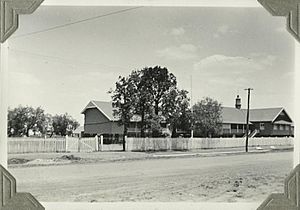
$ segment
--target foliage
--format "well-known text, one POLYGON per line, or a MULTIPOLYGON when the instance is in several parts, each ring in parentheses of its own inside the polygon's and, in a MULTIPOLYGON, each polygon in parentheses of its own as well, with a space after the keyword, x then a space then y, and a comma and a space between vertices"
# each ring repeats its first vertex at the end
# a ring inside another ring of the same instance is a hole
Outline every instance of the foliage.
POLYGON ((62 115, 57 115, 53 117, 49 114, 45 113, 45 111, 40 107, 35 108, 30 106, 21 106, 21 105, 16 108, 12 109, 9 108, 8 113, 8 130, 7 132, 8 136, 26 136, 33 135, 37 136, 48 135, 52 135, 54 131, 58 135, 64 135, 75 129, 79 126, 79 123, 70 116, 66 114, 62 115))
POLYGON ((44 110, 40 107, 35 108, 28 106, 20 106, 18 107, 13 109, 9 109, 8 112, 8 135, 11 136, 25 136, 23 135, 29 136, 29 132, 30 130, 34 132, 34 134, 40 133, 44 133, 47 128, 45 127, 47 126, 45 122, 47 117, 45 114, 44 110))
POLYGON ((63 114, 54 116, 52 120, 54 122, 52 123, 54 132, 57 135, 65 136, 66 135, 71 135, 74 129, 75 130, 79 125, 80 124, 67 113, 63 114))
POLYGON ((120 76, 118 81, 116 83, 116 88, 114 91, 110 91, 110 93, 113 93, 112 99, 114 110, 114 114, 116 117, 117 115, 120 120, 119 122, 125 126, 126 133, 129 125, 130 119, 133 117, 134 113, 133 106, 135 102, 135 100, 136 86, 131 77, 122 77, 120 76))
POLYGON ((180 103, 179 97, 173 97, 170 94, 172 90, 176 91, 176 96, 181 92, 184 96, 184 100, 188 101, 187 96, 187 91, 183 92, 177 91, 176 84, 177 86, 176 78, 173 74, 169 72, 167 68, 163 68, 159 66, 153 67, 146 67, 141 70, 132 71, 128 77, 120 77, 116 83, 116 87, 114 91, 109 91, 112 95, 113 104, 116 108, 115 114, 120 118, 120 123, 124 125, 125 131, 123 132, 127 132, 127 126, 129 123, 132 116, 137 115, 141 117, 141 136, 145 137, 146 130, 151 133, 153 137, 162 136, 162 130, 161 123, 165 121, 175 124, 175 116, 177 116, 175 112, 180 112, 177 110, 186 111, 188 108, 188 102, 186 107, 177 108, 177 106, 181 106, 181 102, 183 105, 183 98, 180 103), (167 117, 165 114, 168 112, 167 117))
POLYGON ((142 74, 140 83, 141 89, 143 94, 148 94, 149 96, 150 101, 152 104, 154 108, 154 112, 157 116, 158 115, 160 110, 160 105, 162 105, 164 96, 165 97, 167 97, 166 93, 170 91, 172 89, 176 88, 177 82, 176 83, 176 78, 173 74, 169 72, 167 68, 163 68, 159 66, 154 66, 156 67, 148 67, 144 68, 141 72, 142 74))
POLYGON ((163 112, 166 119, 169 124, 172 131, 172 137, 178 137, 180 133, 177 132, 190 133, 191 127, 191 119, 192 117, 190 107, 190 103, 189 105, 190 100, 188 97, 188 91, 184 90, 172 89, 172 90, 166 93, 169 97, 164 97, 163 102, 163 112))
POLYGON ((202 100, 194 105, 193 108, 193 121, 195 133, 196 135, 200 135, 202 137, 208 137, 215 136, 219 134, 220 134, 220 126, 222 122, 222 118, 221 116, 222 112, 222 108, 220 103, 212 98, 207 97, 202 100))

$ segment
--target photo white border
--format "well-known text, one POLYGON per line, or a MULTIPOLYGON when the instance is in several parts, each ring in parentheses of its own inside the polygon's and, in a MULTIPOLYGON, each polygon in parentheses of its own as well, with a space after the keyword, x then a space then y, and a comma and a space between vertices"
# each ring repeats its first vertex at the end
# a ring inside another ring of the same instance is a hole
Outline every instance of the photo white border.
MULTIPOLYGON (((228 210, 236 209, 255 210, 261 203, 222 203, 200 202, 201 203, 189 202, 159 203, 151 202, 143 203, 131 202, 99 203, 79 203, 69 202, 70 203, 45 202, 41 203, 45 206, 46 210, 56 210, 60 209, 79 210, 79 209, 94 210, 99 209, 104 210, 108 209, 112 210, 119 209, 144 209, 148 210, 173 209, 185 209, 190 210, 194 209, 209 210, 219 209, 228 210)), ((192 6, 211 7, 263 7, 255 0, 191 0, 187 1, 181 0, 114 0, 113 2, 109 0, 45 0, 42 4, 42 6, 177 6, 194 7, 192 6)), ((300 95, 300 84, 296 82, 300 75, 300 44, 295 39, 295 114, 294 118, 295 132, 295 136, 299 136, 300 129, 297 130, 300 119, 300 111, 297 110, 298 105, 300 105, 298 98, 300 95)), ((300 142, 294 140, 294 167, 300 163, 300 142)), ((7 83, 5 78, 1 77, 0 82, 6 93, 7 83)), ((1 100, 1 107, 7 107, 6 103, 1 100)), ((6 101, 7 103, 7 94, 4 94, 6 101)), ((4 72, 4 76, 7 76, 7 72, 4 72)))

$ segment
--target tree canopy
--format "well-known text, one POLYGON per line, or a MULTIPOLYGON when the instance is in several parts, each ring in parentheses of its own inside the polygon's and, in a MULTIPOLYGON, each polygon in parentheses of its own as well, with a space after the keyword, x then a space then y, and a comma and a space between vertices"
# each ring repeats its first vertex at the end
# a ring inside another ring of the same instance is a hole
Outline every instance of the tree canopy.
POLYGON ((55 134, 58 135, 63 136, 67 135, 71 135, 74 129, 75 130, 79 125, 80 124, 67 113, 59 115, 55 115, 53 118, 53 129, 55 134))
POLYGON ((53 132, 59 135, 65 135, 69 132, 75 129, 79 126, 79 123, 75 120, 68 114, 61 115, 57 115, 53 117, 47 113, 40 107, 35 108, 30 106, 21 106, 21 105, 13 109, 9 108, 8 113, 8 130, 7 132, 8 136, 29 136, 31 131, 32 135, 36 135, 40 136, 50 134, 51 136, 53 132))
POLYGON ((34 108, 29 106, 20 106, 18 107, 13 109, 9 109, 8 112, 8 135, 11 136, 20 136, 24 135, 29 136, 29 132, 30 130, 34 132, 35 133, 41 133, 45 132, 46 128, 46 117, 47 117, 44 111, 41 107, 34 108))
POLYGON ((175 120, 179 118, 179 114, 183 119, 186 114, 180 115, 179 112, 188 110, 189 100, 187 96, 187 91, 183 90, 181 91, 177 89, 177 83, 175 75, 169 72, 167 68, 158 66, 153 67, 146 67, 140 70, 135 70, 127 77, 120 77, 116 83, 116 87, 114 91, 109 91, 112 95, 113 104, 116 108, 115 115, 119 116, 120 120, 120 123, 124 125, 124 135, 126 135, 128 125, 130 124, 130 120, 132 116, 136 115, 140 116, 141 132, 141 136, 145 138, 146 132, 150 132, 153 137, 161 136, 163 132, 162 124, 170 124, 177 128, 182 126, 182 124, 175 124, 175 120))
POLYGON ((222 105, 218 101, 208 97, 207 97, 202 100, 198 102, 192 107, 193 111, 193 123, 194 127, 195 135, 198 135, 202 137, 207 137, 216 136, 220 134, 220 128, 222 121, 222 105))
POLYGON ((166 93, 168 97, 164 97, 163 102, 163 110, 164 116, 166 116, 167 121, 170 125, 170 127, 172 131, 172 137, 178 137, 178 130, 182 131, 180 132, 185 132, 186 135, 189 135, 191 130, 191 122, 192 116, 190 108, 190 100, 188 97, 188 91, 184 90, 173 89, 166 93))

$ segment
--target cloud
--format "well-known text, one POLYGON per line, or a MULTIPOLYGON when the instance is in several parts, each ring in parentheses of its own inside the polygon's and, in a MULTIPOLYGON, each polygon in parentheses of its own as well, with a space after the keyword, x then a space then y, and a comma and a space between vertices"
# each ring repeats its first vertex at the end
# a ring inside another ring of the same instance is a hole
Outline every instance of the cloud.
POLYGON ((214 38, 218 38, 225 35, 230 34, 235 34, 239 31, 231 29, 228 25, 221 25, 223 26, 219 26, 216 31, 213 35, 214 38))
POLYGON ((179 28, 172 28, 170 32, 171 35, 176 36, 180 36, 185 34, 185 29, 181 27, 177 27, 179 28))
POLYGON ((216 55, 209 56, 205 58, 194 64, 194 70, 210 69, 213 71, 216 71, 216 69, 222 68, 222 69, 233 72, 237 70, 237 72, 239 72, 246 69, 249 70, 261 70, 263 67, 259 64, 256 63, 250 58, 238 56, 230 56, 215 54, 216 55))
POLYGON ((200 78, 198 83, 206 83, 223 86, 224 88, 233 87, 242 87, 253 86, 259 81, 264 79, 264 75, 267 71, 265 70, 271 69, 274 64, 276 57, 272 55, 266 55, 258 57, 229 56, 225 55, 216 54, 207 57, 194 64, 194 77, 200 78))
POLYGON ((160 57, 167 59, 176 60, 185 60, 192 59, 197 57, 197 53, 198 49, 195 45, 189 44, 182 44, 178 46, 176 46, 168 47, 164 49, 160 50, 157 51, 157 55, 160 57))
POLYGON ((259 53, 255 52, 257 53, 251 53, 250 56, 251 57, 260 63, 266 66, 266 67, 270 67, 270 66, 274 65, 275 62, 277 58, 276 56, 265 53, 261 53, 257 52, 259 53))

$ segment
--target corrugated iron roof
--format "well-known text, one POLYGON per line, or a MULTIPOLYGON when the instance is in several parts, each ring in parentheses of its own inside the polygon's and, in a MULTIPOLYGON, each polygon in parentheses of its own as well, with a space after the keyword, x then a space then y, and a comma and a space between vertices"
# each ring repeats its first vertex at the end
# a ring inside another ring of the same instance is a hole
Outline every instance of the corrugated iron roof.
MULTIPOLYGON (((109 120, 114 121, 118 121, 120 119, 119 117, 114 115, 114 110, 117 108, 113 108, 113 106, 112 102, 100 101, 94 101, 94 100, 90 102, 89 103, 81 113, 83 114, 84 113, 86 109, 95 108, 96 108, 104 114, 109 120)), ((141 121, 141 117, 138 115, 134 115, 131 120, 132 122, 136 122, 141 121)))
POLYGON ((230 107, 223 107, 222 110, 222 117, 223 123, 227 123, 242 124, 246 124, 246 115, 243 109, 239 109, 230 107))
POLYGON ((271 108, 255 109, 251 109, 250 112, 250 121, 256 122, 257 121, 271 121, 271 122, 280 114, 283 109, 282 107, 280 108, 271 108))
POLYGON ((109 120, 115 121, 119 120, 119 117, 115 116, 114 116, 113 112, 114 114, 114 109, 112 103, 112 102, 96 101, 92 101, 97 107, 100 111, 109 118, 109 120))
POLYGON ((78 134, 79 134, 84 131, 84 126, 80 126, 74 130, 73 133, 78 134))
MULTIPOLYGON (((274 121, 277 116, 285 109, 282 108, 264 108, 260 109, 250 109, 249 112, 249 121, 252 122, 270 122, 274 121)), ((222 118, 224 123, 247 124, 246 123, 247 110, 245 109, 239 109, 231 107, 223 107, 222 112, 222 118)))
MULTIPOLYGON (((277 116, 285 109, 281 108, 263 108, 261 109, 250 109, 250 120, 249 118, 250 123, 253 122, 270 122, 274 121, 277 116)), ((223 123, 245 124, 246 124, 246 118, 247 110, 245 109, 239 109, 231 107, 223 107, 222 110, 222 117, 223 123)), ((104 114, 109 120, 114 121, 118 121, 119 117, 113 115, 114 109, 112 105, 112 102, 98 101, 90 101, 83 111, 81 112, 84 113, 86 109, 92 108, 96 108, 104 114)), ((139 121, 141 120, 140 116, 136 115, 132 117, 132 121, 139 121)))

